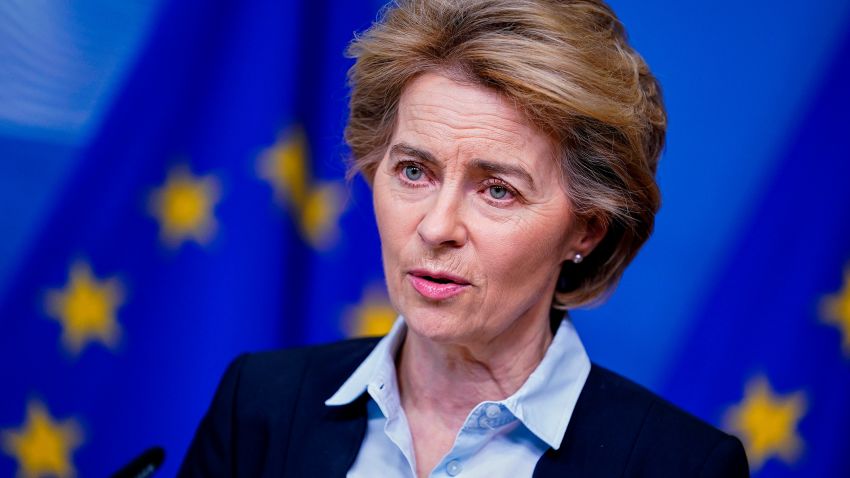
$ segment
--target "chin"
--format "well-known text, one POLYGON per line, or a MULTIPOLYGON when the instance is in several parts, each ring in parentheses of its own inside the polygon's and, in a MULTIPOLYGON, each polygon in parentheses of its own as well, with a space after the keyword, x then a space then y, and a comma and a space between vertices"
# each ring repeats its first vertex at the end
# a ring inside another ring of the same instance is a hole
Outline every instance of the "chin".
POLYGON ((464 316, 449 313, 445 311, 417 307, 410 311, 410 315, 404 314, 406 325, 410 331, 421 337, 437 343, 460 343, 468 341, 474 333, 467 329, 468 323, 459 318, 464 316))

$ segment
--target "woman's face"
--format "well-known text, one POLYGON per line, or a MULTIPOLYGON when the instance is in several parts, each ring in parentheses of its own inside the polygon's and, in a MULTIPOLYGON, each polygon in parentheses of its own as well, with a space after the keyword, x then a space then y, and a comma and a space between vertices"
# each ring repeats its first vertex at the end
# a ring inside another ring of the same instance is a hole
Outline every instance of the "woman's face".
POLYGON ((389 147, 378 168, 373 183, 373 196, 389 295, 394 306, 404 316, 411 331, 441 343, 471 344, 484 343, 534 327, 545 327, 561 263, 580 250, 584 232, 576 225, 549 139, 533 128, 504 98, 487 89, 458 82, 437 74, 424 74, 410 83, 401 97, 395 131, 389 147))

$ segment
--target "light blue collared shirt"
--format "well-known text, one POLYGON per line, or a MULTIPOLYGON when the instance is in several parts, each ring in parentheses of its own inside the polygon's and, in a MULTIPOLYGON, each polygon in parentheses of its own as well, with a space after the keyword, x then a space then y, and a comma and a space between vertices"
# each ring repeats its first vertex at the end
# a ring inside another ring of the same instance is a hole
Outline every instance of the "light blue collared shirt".
MULTIPOLYGON (((589 358, 572 323, 566 318, 561 324, 542 361, 517 392, 502 401, 485 401, 472 408, 452 447, 431 473, 430 477, 491 477, 496 476, 531 477, 537 462, 548 448, 558 449, 591 367, 589 358)), ((384 337, 335 394, 324 403, 328 406, 348 405, 367 391, 371 399, 368 403, 368 427, 358 455, 347 476, 351 478, 370 477, 415 477, 415 459, 409 427, 400 402, 394 359, 406 333, 403 317, 399 317, 388 335, 384 337)))

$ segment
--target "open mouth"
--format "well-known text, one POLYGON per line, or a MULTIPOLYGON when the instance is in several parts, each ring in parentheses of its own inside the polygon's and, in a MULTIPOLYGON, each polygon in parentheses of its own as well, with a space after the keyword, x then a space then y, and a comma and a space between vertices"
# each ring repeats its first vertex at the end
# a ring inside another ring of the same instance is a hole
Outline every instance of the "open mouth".
POLYGON ((425 275, 423 276, 418 276, 421 277, 427 280, 440 284, 456 283, 457 282, 447 279, 425 275))
POLYGON ((469 285, 470 283, 461 277, 446 273, 421 270, 416 270, 409 272, 412 276, 432 282, 436 284, 446 284, 469 285))
POLYGON ((417 270, 409 272, 408 278, 413 288, 422 296, 430 300, 439 301, 451 298, 457 296, 467 290, 471 284, 463 278, 442 272, 438 273, 433 271, 417 270))

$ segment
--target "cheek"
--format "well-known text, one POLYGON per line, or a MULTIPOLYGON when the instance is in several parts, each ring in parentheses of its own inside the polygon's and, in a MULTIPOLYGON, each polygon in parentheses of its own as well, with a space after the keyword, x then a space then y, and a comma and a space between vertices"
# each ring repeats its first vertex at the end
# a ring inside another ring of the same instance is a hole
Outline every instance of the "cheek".
POLYGON ((490 279, 504 284, 507 289, 514 290, 523 284, 539 288, 559 268, 562 261, 564 245, 566 238, 564 231, 567 226, 562 218, 536 218, 536 221, 519 221, 509 228, 498 228, 483 235, 480 244, 481 259, 488 265, 490 279), (518 278, 527 278, 528 282, 519 283, 513 282, 518 278))
POLYGON ((386 182, 376 182, 373 187, 373 203, 380 239, 386 275, 388 279, 398 264, 401 253, 416 232, 415 217, 415 208, 400 200, 386 182))
POLYGON ((398 208, 393 205, 391 200, 385 200, 376 200, 374 205, 375 209, 376 220, 379 232, 382 248, 391 250, 397 248, 402 237, 405 228, 404 217, 398 212, 398 208))
POLYGON ((376 176, 373 186, 373 204, 378 230, 382 245, 386 243, 389 238, 393 236, 392 226, 395 222, 392 217, 394 212, 392 205, 392 200, 387 179, 383 173, 379 171, 376 176))

